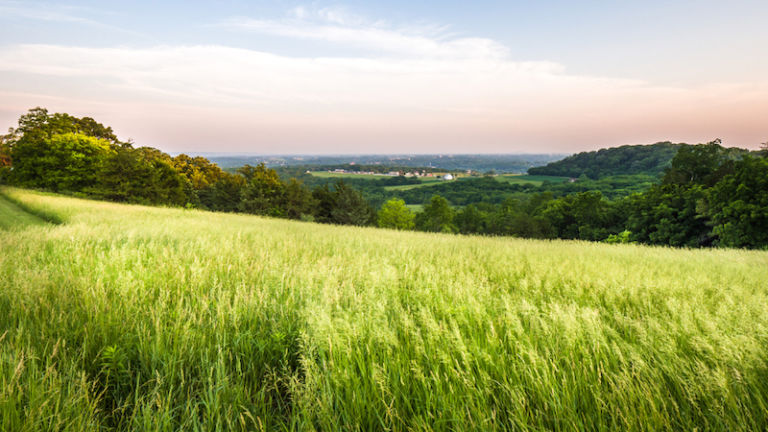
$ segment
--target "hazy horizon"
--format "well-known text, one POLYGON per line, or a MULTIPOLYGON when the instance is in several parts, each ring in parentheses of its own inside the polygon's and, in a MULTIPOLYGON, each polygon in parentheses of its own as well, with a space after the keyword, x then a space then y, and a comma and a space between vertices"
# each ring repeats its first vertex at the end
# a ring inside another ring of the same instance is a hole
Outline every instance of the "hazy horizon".
POLYGON ((224 2, 103 2, 75 0, 56 3, 0 0, 0 128, 13 127, 20 115, 37 106, 82 117, 86 115, 113 127, 118 137, 173 153, 220 152, 239 155, 465 154, 566 154, 631 144, 649 144, 662 141, 698 143, 720 138, 725 146, 755 149, 768 139, 768 57, 761 52, 768 43, 768 4, 758 1, 683 1, 672 4, 658 0, 635 4, 495 1, 469 5, 463 2, 294 2, 257 3, 235 0, 224 2))

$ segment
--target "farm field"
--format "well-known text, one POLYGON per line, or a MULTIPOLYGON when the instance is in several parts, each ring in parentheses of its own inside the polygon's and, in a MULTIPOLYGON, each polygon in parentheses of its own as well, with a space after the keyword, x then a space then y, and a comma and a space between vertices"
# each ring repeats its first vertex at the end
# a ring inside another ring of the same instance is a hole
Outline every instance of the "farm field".
POLYGON ((443 430, 764 430, 768 419, 768 251, 693 250, 566 241, 542 241, 405 232, 324 225, 242 215, 108 203, 7 188, 0 190, 12 199, 0 198, 0 233, 0 430, 147 430, 390 430, 394 431, 443 430), (48 224, 28 211, 55 216, 62 224, 48 224))
MULTIPOLYGON (((409 190, 417 188, 426 187, 442 184, 446 183, 446 181, 439 178, 425 178, 423 177, 419 179, 422 182, 418 184, 411 184, 391 186, 385 186, 384 189, 388 191, 402 191, 409 190)), ((457 180, 451 180, 454 181, 459 181, 457 180)))
MULTIPOLYGON (((311 175, 315 177, 324 178, 353 179, 376 180, 393 178, 385 175, 369 174, 340 173, 321 171, 314 171, 311 175)), ((383 188, 388 191, 399 190, 408 190, 425 186, 439 184, 444 181, 440 178, 434 177, 419 177, 418 179, 421 183, 415 184, 384 186, 383 188)))
POLYGON ((540 186, 546 181, 554 183, 561 183, 567 181, 568 177, 549 176, 537 175, 504 174, 495 177, 497 180, 513 184, 532 184, 536 186, 540 186))
POLYGON ((383 174, 365 174, 347 173, 339 172, 317 171, 312 171, 311 174, 312 176, 322 178, 336 178, 343 179, 347 178, 364 179, 368 179, 373 180, 390 178, 391 177, 383 174))

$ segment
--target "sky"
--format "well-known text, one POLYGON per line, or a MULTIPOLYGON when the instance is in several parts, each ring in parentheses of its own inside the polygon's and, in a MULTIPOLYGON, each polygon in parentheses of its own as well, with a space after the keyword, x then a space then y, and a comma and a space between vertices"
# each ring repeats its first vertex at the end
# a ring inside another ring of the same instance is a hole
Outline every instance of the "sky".
POLYGON ((13 127, 21 114, 36 106, 88 117, 113 127, 119 138, 174 153, 218 152, 268 154, 419 153, 568 153, 623 145, 666 141, 696 143, 722 138, 724 145, 755 149, 768 139, 768 1, 609 1, 385 1, 310 2, 225 0, 217 1, 72 1, 50 2, 0 0, 0 128, 13 127))

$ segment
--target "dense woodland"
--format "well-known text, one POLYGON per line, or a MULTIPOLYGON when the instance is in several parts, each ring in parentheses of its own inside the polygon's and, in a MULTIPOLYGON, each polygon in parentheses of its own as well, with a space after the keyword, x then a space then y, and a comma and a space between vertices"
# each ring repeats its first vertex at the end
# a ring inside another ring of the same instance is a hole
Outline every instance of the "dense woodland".
MULTIPOLYGON (((264 165, 246 165, 231 173, 204 158, 181 155, 173 157, 158 150, 119 140, 110 128, 88 117, 80 118, 35 107, 19 119, 18 126, 0 138, 0 182, 111 201, 192 207, 215 211, 238 212, 329 223, 469 234, 505 235, 550 239, 554 238, 694 247, 716 246, 754 248, 768 248, 768 148, 759 152, 725 148, 719 141, 697 145, 663 143, 647 146, 627 146, 575 155, 558 162, 529 170, 530 174, 579 177, 579 181, 537 186, 505 184, 487 176, 404 191, 364 193, 371 183, 326 180, 316 184, 305 184, 301 172, 289 178, 264 165), (414 214, 405 204, 416 201, 424 203, 423 211, 414 214)), ((414 181, 403 178, 380 179, 377 187, 414 181)))
POLYGON ((592 179, 597 179, 611 175, 634 174, 660 174, 667 168, 677 152, 685 144, 676 144, 669 142, 662 142, 650 145, 628 145, 589 152, 582 152, 556 162, 550 163, 545 166, 529 168, 528 173, 534 175, 544 175, 578 177, 582 175, 592 179))

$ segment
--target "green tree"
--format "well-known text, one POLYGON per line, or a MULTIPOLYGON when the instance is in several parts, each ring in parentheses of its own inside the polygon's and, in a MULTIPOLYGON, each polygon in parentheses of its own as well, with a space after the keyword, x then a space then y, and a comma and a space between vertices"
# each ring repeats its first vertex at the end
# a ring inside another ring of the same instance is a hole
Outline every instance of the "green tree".
POLYGON ((84 191, 100 198, 121 202, 132 202, 150 204, 183 205, 190 201, 189 188, 189 183, 186 178, 177 171, 163 158, 156 158, 155 153, 144 149, 136 149, 126 146, 117 149, 104 160, 98 169, 96 184, 84 191))
POLYGON ((414 221, 415 217, 411 211, 406 205, 404 201, 396 198, 392 198, 383 204, 378 213, 377 223, 379 227, 401 230, 412 230, 415 225, 414 221))
POLYGON ((465 234, 478 234, 487 232, 488 217, 488 213, 479 209, 477 205, 473 204, 469 204, 455 215, 454 221, 460 233, 465 234))
POLYGON ((332 212, 336 205, 337 196, 331 189, 327 183, 323 185, 315 188, 312 192, 312 196, 316 204, 313 214, 316 221, 324 223, 332 223, 333 221, 332 212))
POLYGON ((292 177, 285 186, 285 217, 292 219, 311 219, 313 210, 317 203, 313 197, 311 191, 303 185, 303 183, 292 177))
POLYGON ((245 178, 240 175, 233 175, 223 171, 222 177, 205 187, 197 191, 197 194, 200 205, 204 208, 215 211, 234 212, 238 211, 243 188, 245 187, 245 178))
POLYGON ((11 148, 10 144, 11 136, 10 134, 6 135, 0 135, 0 184, 6 183, 9 179, 11 172, 12 161, 11 156, 11 148))
POLYGON ((104 159, 115 151, 108 141, 77 133, 54 134, 50 138, 37 134, 21 137, 13 146, 11 155, 13 162, 12 180, 21 186, 45 188, 55 191, 67 191, 76 192, 95 185, 98 170, 104 159))
POLYGON ((195 190, 200 190, 208 187, 223 178, 225 173, 219 166, 203 157, 191 157, 185 154, 180 154, 170 161, 173 167, 188 179, 195 190))
POLYGON ((446 199, 438 195, 433 195, 429 203, 425 205, 423 211, 416 215, 415 224, 417 229, 423 231, 436 232, 453 233, 458 232, 458 228, 454 223, 454 211, 446 199))
POLYGON ((246 183, 242 190, 239 208, 243 212, 255 214, 274 216, 282 216, 285 211, 285 186, 275 171, 266 167, 263 162, 255 167, 247 165, 237 170, 246 179, 246 183))
POLYGON ((331 212, 331 219, 333 223, 345 225, 355 225, 362 226, 372 224, 375 218, 375 212, 359 191, 347 186, 344 182, 340 181, 334 186, 335 204, 331 212))
POLYGON ((683 185, 690 184, 696 184, 710 187, 731 170, 732 166, 731 161, 745 152, 735 152, 722 146, 721 140, 717 139, 709 143, 681 147, 671 162, 670 166, 665 172, 662 183, 683 185))
POLYGON ((719 237, 716 244, 729 247, 762 248, 768 247, 768 159, 746 156, 735 164, 733 173, 725 177, 712 188, 709 196, 714 234, 719 237))
POLYGON ((645 193, 632 195, 629 200, 629 208, 626 228, 632 232, 632 240, 644 243, 674 246, 697 247, 710 245, 713 240, 706 210, 706 193, 702 185, 690 185, 664 184, 655 186, 645 193))
POLYGON ((556 237, 568 239, 597 240, 603 240, 610 234, 606 226, 608 219, 608 205, 600 192, 583 192, 566 196, 549 202, 542 213, 552 226, 556 237))

